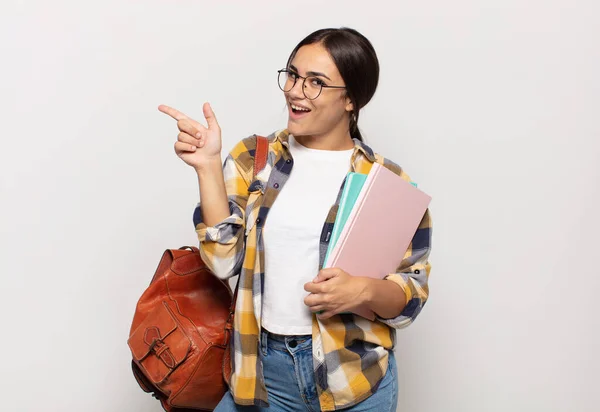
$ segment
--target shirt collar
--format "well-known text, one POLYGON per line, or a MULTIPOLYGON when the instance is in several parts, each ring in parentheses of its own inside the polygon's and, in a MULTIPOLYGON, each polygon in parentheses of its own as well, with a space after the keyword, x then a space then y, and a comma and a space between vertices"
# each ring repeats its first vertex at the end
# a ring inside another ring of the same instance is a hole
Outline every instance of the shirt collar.
MULTIPOLYGON (((375 163, 376 159, 373 150, 367 145, 363 142, 353 137, 354 144, 355 142, 354 155, 358 151, 362 152, 367 158, 371 163, 375 163)), ((285 129, 275 133, 274 141, 278 141, 289 149, 289 130, 285 129)))

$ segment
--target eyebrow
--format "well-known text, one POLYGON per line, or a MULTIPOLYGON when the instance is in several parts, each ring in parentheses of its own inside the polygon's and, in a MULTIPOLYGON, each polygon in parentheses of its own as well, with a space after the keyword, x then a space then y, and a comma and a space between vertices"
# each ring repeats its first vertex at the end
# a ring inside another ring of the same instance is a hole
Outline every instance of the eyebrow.
MULTIPOLYGON (((323 73, 319 72, 309 71, 306 72, 307 76, 318 76, 328 78, 326 79, 331 80, 328 76, 323 73)), ((290 68, 296 72, 298 73, 299 72, 297 68, 293 65, 290 65, 290 68)))

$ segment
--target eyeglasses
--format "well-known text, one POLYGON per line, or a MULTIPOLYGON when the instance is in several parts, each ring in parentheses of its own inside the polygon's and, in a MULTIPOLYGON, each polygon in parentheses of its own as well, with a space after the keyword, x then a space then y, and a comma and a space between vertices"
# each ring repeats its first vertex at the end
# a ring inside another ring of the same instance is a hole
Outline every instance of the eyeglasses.
POLYGON ((319 97, 323 88, 332 88, 345 89, 345 86, 333 86, 327 85, 320 78, 313 76, 304 77, 293 71, 288 69, 278 70, 278 83, 281 90, 285 92, 291 91, 299 78, 303 79, 302 86, 302 90, 306 98, 310 100, 314 100, 319 97))

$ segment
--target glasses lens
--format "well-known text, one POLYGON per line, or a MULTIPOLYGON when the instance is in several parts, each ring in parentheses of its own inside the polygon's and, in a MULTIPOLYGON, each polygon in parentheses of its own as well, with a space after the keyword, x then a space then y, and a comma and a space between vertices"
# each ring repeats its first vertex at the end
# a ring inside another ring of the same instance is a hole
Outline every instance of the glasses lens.
POLYGON ((292 76, 289 72, 285 71, 280 71, 278 74, 278 81, 280 89, 285 92, 289 91, 293 88, 294 84, 294 80, 292 76))
POLYGON ((322 81, 315 77, 307 77, 305 81, 304 88, 304 94, 308 99, 313 100, 317 98, 320 94, 322 89, 322 81))

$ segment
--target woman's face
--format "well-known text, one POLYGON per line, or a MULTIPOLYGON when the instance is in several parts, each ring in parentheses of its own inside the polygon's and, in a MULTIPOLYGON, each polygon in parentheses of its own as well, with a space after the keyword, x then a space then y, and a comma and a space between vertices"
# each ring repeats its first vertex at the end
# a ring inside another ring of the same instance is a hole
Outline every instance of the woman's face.
MULTIPOLYGON (((336 129, 344 130, 348 128, 349 120, 349 112, 353 109, 350 99, 346 97, 346 89, 340 89, 323 87, 319 96, 314 100, 308 100, 302 90, 303 78, 297 78, 295 85, 290 91, 284 93, 289 111, 288 128, 289 132, 295 136, 320 136, 325 135, 336 129), (306 110, 296 110, 291 107, 301 107, 306 110)), ((317 77, 323 84, 331 86, 346 86, 334 62, 328 52, 320 43, 303 46, 299 49, 287 69, 303 77, 310 76, 317 77)))

